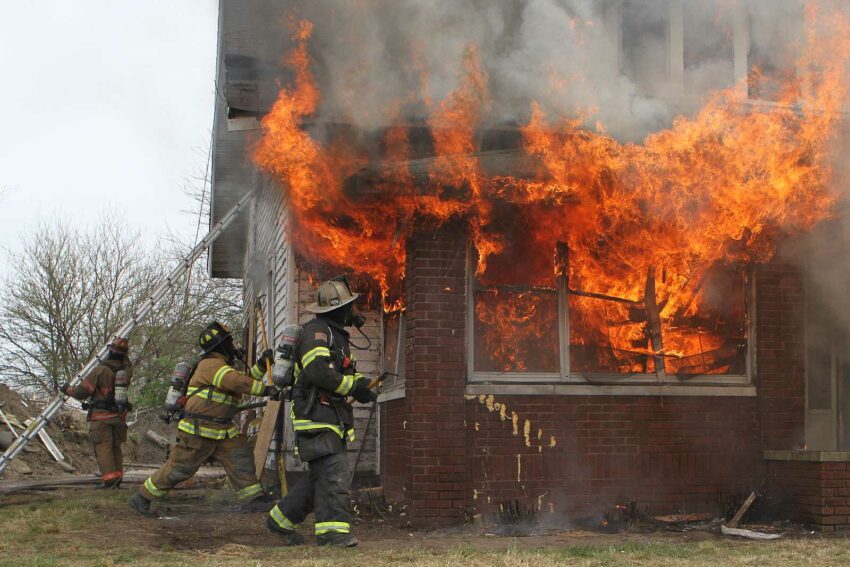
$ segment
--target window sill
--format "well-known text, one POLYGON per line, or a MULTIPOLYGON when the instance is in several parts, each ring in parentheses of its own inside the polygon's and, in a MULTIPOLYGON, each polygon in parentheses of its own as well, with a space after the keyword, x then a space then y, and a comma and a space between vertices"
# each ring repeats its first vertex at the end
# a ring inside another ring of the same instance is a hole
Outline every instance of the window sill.
POLYGON ((783 451, 777 450, 764 451, 764 459, 772 461, 791 461, 814 462, 850 462, 850 452, 842 451, 817 451, 787 450, 783 451))
POLYGON ((756 386, 716 385, 697 385, 668 383, 663 385, 635 384, 590 384, 570 383, 548 384, 487 384, 469 383, 466 388, 466 395, 545 395, 578 396, 661 396, 665 397, 680 396, 752 397, 757 396, 756 386))
POLYGON ((579 385, 598 386, 602 385, 621 386, 625 385, 670 386, 751 386, 748 376, 742 375, 703 375, 681 378, 674 375, 667 375, 664 382, 660 384, 655 374, 604 374, 600 373, 588 374, 571 374, 565 379, 555 373, 505 373, 475 372, 469 381, 470 384, 526 384, 579 385))
POLYGON ((401 387, 390 391, 379 394, 377 402, 380 403, 387 402, 399 399, 403 399, 405 396, 405 388, 401 387))

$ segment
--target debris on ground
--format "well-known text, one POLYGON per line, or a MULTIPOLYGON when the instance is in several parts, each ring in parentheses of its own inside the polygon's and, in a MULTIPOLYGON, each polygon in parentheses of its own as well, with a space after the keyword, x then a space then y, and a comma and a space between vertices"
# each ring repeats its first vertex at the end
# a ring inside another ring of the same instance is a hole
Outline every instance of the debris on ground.
MULTIPOLYGON (((49 477, 65 474, 73 470, 79 473, 94 473, 97 469, 91 446, 88 440, 85 412, 67 405, 53 418, 44 430, 47 435, 39 440, 31 440, 11 463, 3 474, 3 481, 19 480, 29 477, 49 477), (54 443, 58 451, 52 456, 45 443, 54 443), (55 455, 60 455, 65 458, 58 461, 55 455)), ((0 408, 19 436, 25 427, 26 422, 37 417, 43 409, 42 405, 26 399, 4 384, 0 384, 0 408)), ((7 426, 4 422, 0 422, 0 428, 6 430, 7 426)))
POLYGON ((756 498, 756 494, 753 490, 744 502, 731 520, 727 525, 728 528, 736 528, 743 518, 746 513, 750 508, 754 502, 756 498))
POLYGON ((763 540, 771 540, 778 539, 783 536, 780 534, 770 534, 747 529, 733 528, 721 525, 721 533, 725 535, 731 535, 750 539, 763 540))
MULTIPOLYGON (((73 472, 93 475, 97 473, 97 467, 89 437, 85 411, 67 403, 50 421, 42 432, 46 434, 38 440, 32 439, 11 462, 2 475, 2 481, 14 481, 30 478, 49 478, 73 472), (53 443, 58 451, 48 450, 45 444, 53 443)), ((143 408, 128 415, 128 440, 124 447, 125 463, 141 463, 158 464, 165 461, 169 444, 175 442, 176 428, 163 422, 158 416, 158 408, 143 408), (151 440, 146 432, 151 432, 157 439, 157 443, 151 440)), ((43 409, 43 404, 26 399, 7 385, 0 383, 0 408, 5 419, 0 419, 0 432, 9 432, 4 436, 0 436, 0 443, 13 441, 12 432, 20 436, 28 421, 37 417, 43 409)))
POLYGON ((676 514, 657 516, 654 517, 655 520, 665 524, 677 524, 710 521, 714 516, 714 514, 708 513, 692 513, 690 514, 676 514))

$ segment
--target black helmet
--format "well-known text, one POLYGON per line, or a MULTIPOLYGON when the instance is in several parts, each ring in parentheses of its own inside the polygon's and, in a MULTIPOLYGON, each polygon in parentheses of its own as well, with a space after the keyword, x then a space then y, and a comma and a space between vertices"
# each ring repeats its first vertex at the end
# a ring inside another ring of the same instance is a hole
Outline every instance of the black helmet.
POLYGON ((227 326, 216 321, 213 321, 206 326, 199 336, 198 343, 203 354, 207 354, 223 343, 229 338, 232 338, 231 331, 227 326))

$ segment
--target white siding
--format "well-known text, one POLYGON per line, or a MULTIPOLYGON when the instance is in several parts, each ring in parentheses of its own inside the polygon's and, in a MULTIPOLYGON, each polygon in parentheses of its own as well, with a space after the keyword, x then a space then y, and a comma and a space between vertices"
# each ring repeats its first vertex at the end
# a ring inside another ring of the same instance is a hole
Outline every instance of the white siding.
MULTIPOLYGON (((274 345, 286 325, 297 320, 301 325, 313 317, 304 308, 314 300, 315 289, 320 282, 311 282, 307 273, 297 268, 289 239, 289 212, 283 204, 281 189, 274 183, 264 178, 257 178, 262 188, 251 212, 248 244, 244 267, 245 287, 246 323, 257 322, 257 318, 250 315, 260 297, 267 321, 266 326, 270 342, 274 345)), ((382 371, 382 320, 380 312, 369 312, 364 330, 372 342, 372 348, 367 351, 354 351, 359 370, 369 377, 376 376, 382 371)), ((366 440, 366 445, 358 465, 358 470, 378 472, 377 447, 379 416, 376 409, 366 440)), ((358 439, 349 448, 350 461, 353 467, 368 419, 370 408, 355 404, 355 429, 358 439)), ((294 436, 289 423, 289 408, 286 404, 287 425, 285 437, 287 470, 304 470, 303 465, 293 451, 294 436)), ((261 347, 261 335, 258 327, 252 334, 258 351, 261 347)), ((358 332, 353 339, 359 344, 365 342, 364 338, 357 339, 358 332)))

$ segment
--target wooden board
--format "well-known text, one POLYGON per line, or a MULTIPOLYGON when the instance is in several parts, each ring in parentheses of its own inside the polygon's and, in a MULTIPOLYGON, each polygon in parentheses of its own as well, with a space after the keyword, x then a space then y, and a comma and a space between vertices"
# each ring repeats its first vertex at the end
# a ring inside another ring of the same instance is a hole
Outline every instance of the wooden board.
POLYGON ((756 493, 753 491, 748 497, 726 527, 731 528, 736 528, 742 519, 745 514, 749 509, 755 500, 756 498, 756 493))
MULTIPOLYGON (((42 428, 38 433, 40 439, 51 455, 57 462, 64 462, 64 456, 58 447, 49 436, 45 428, 42 428)), ((30 418, 24 421, 28 428, 34 422, 30 418)))
POLYGON ((269 400, 263 415, 263 420, 257 435, 254 451, 255 470, 258 478, 261 478, 270 447, 271 442, 274 436, 277 419, 281 406, 281 401, 269 400))

